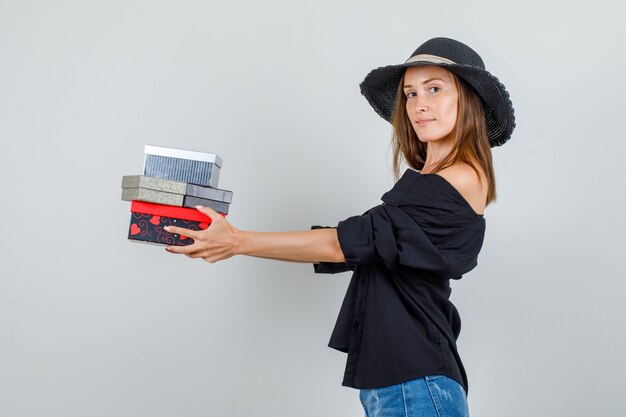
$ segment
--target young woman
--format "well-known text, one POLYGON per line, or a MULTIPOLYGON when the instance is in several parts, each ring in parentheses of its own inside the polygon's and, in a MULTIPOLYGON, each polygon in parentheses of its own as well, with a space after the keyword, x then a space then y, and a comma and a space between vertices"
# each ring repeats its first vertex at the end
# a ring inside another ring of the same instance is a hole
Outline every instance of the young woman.
POLYGON ((214 219, 211 226, 202 232, 170 227, 167 231, 192 237, 195 242, 189 246, 166 248, 170 252, 214 262, 236 255, 247 255, 287 261, 311 262, 319 273, 354 271, 328 346, 348 353, 343 385, 357 388, 367 416, 467 416, 467 378, 456 345, 460 329, 460 316, 450 300, 450 279, 458 279, 476 266, 485 231, 484 208, 497 196, 490 147, 502 145, 509 139, 515 126, 514 111, 505 87, 487 71, 480 56, 466 45, 448 38, 434 38, 422 44, 405 63, 378 68, 370 72, 361 84, 361 91, 377 113, 393 125, 394 174, 397 181, 393 188, 382 196, 383 204, 339 222, 336 228, 314 226, 310 231, 271 233, 241 231, 208 207, 197 208, 214 219), (404 162, 409 167, 399 179, 400 167, 404 162))

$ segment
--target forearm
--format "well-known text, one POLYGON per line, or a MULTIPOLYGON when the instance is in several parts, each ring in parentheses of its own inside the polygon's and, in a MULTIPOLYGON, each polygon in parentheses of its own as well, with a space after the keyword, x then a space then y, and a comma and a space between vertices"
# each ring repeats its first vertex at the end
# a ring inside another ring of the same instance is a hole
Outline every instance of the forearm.
POLYGON ((252 232, 239 230, 231 224, 227 219, 208 207, 198 207, 198 210, 210 217, 213 221, 208 229, 196 231, 169 225, 165 230, 170 233, 187 236, 194 240, 194 244, 181 246, 169 246, 165 249, 171 253, 184 254, 192 258, 201 258, 211 263, 230 258, 235 255, 245 255, 285 261, 314 263, 325 262, 345 262, 344 256, 339 243, 336 229, 330 228, 321 228, 312 230, 292 232, 252 232))
POLYGON ((339 244, 336 229, 329 228, 294 232, 259 232, 239 231, 239 240, 236 251, 237 254, 273 259, 289 261, 317 263, 322 262, 345 262, 344 256, 339 244))

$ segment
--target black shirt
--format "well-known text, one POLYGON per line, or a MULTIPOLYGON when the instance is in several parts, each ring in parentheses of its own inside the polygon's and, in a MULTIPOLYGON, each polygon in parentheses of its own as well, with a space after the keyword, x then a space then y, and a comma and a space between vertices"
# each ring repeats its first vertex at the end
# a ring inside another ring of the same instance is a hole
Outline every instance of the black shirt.
POLYGON ((328 346, 348 354, 342 385, 359 389, 376 388, 397 384, 427 375, 445 375, 459 382, 467 390, 467 377, 456 346, 461 324, 457 310, 450 301, 450 279, 458 279, 477 265, 477 257, 482 245, 485 231, 485 221, 447 180, 436 174, 424 174, 408 169, 392 189, 382 196, 383 204, 370 209, 363 215, 350 217, 340 222, 337 227, 338 238, 346 263, 322 263, 314 265, 316 273, 329 273, 354 271, 328 346))

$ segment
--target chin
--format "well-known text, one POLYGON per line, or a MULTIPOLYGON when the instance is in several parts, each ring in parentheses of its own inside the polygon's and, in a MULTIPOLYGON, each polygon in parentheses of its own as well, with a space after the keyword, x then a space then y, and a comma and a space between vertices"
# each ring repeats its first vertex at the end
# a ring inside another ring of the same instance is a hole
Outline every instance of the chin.
POLYGON ((434 142, 440 141, 444 139, 444 137, 432 137, 428 136, 424 137, 420 137, 418 134, 418 138, 421 142, 425 143, 434 142))

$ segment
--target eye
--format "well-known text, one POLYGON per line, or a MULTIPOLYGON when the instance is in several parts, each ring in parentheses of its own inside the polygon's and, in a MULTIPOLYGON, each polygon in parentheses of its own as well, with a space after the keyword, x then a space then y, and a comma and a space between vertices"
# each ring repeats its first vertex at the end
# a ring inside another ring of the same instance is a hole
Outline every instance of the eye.
POLYGON ((440 91, 441 88, 440 87, 432 86, 434 87, 430 87, 429 90, 430 93, 435 93, 439 91, 440 91))
POLYGON ((415 92, 411 91, 410 91, 405 94, 407 98, 410 98, 415 97, 415 92))

